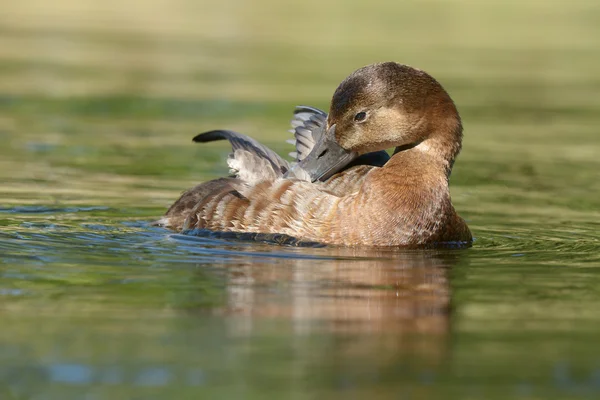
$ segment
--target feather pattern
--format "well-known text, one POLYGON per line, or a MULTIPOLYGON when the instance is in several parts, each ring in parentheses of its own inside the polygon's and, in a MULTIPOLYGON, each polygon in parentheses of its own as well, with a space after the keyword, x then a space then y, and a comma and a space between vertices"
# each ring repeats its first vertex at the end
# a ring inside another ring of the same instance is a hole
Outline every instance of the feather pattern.
POLYGON ((326 128, 327 113, 317 108, 306 106, 297 106, 294 112, 294 116, 290 123, 293 129, 289 131, 294 134, 295 140, 289 142, 296 146, 296 151, 289 154, 294 158, 296 162, 302 161, 307 156, 324 133, 326 128))
POLYGON ((263 180, 261 170, 256 166, 268 168, 266 179, 272 176, 281 176, 290 169, 290 164, 276 153, 272 150, 250 137, 243 134, 228 130, 214 130, 208 132, 202 133, 194 137, 193 141, 197 143, 203 143, 221 140, 228 140, 232 147, 233 152, 229 155, 228 164, 236 177, 241 173, 245 175, 241 179, 248 179, 251 181, 258 181, 263 180))

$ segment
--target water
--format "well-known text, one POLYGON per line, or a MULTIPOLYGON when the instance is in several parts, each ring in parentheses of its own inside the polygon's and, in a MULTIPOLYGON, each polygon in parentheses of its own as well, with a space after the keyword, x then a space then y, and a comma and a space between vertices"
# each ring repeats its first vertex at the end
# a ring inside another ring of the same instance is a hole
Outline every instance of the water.
POLYGON ((120 4, 62 0, 49 6, 44 2, 4 4, 0 19, 0 399, 199 398, 365 398, 548 399, 597 398, 600 394, 600 234, 600 143, 597 138, 600 31, 600 6, 579 0, 566 7, 552 3, 469 2, 393 3, 304 2, 299 6, 237 1, 205 6, 189 1, 120 4), (283 154, 291 149, 284 144, 290 112, 297 103, 325 108, 336 84, 358 66, 388 58, 422 67, 439 79, 454 97, 465 123, 465 142, 451 179, 453 202, 475 234, 474 246, 467 250, 383 251, 284 246, 224 238, 197 238, 178 235, 150 225, 185 188, 226 173, 226 145, 193 145, 190 138, 204 130, 227 127, 252 135, 283 154))

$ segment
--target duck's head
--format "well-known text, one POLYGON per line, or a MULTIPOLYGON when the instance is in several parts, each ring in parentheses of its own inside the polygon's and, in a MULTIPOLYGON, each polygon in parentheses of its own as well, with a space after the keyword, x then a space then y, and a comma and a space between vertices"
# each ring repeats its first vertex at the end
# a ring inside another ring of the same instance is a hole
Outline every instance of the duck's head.
POLYGON ((387 62, 367 66, 357 70, 344 80, 334 92, 327 121, 327 132, 299 166, 309 174, 312 181, 324 179, 338 171, 358 156, 367 153, 396 147, 396 152, 415 148, 431 154, 432 158, 445 165, 449 175, 454 159, 461 149, 462 129, 459 115, 453 102, 448 94, 434 78, 420 70, 393 62, 387 62))

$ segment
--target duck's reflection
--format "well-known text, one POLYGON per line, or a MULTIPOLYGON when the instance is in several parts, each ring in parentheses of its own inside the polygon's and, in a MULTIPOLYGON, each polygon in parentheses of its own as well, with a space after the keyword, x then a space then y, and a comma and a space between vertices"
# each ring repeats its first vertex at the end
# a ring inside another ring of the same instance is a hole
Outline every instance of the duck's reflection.
POLYGON ((461 251, 421 251, 398 253, 384 251, 336 249, 319 249, 327 252, 328 259, 305 259, 289 258, 243 262, 227 266, 228 273, 226 314, 246 318, 233 318, 236 333, 247 334, 252 328, 254 319, 266 317, 288 320, 296 332, 327 331, 360 332, 413 332, 444 333, 448 331, 450 300, 450 292, 448 282, 448 269, 459 261, 461 251))
POLYGON ((229 257, 218 268, 226 273, 226 302, 215 311, 223 318, 224 335, 236 343, 245 343, 245 348, 253 350, 243 359, 248 362, 268 365, 273 356, 283 365, 293 366, 309 376, 313 367, 329 373, 362 374, 364 369, 376 370, 376 382, 397 381, 399 373, 408 380, 436 370, 449 358, 451 313, 451 294, 449 284, 449 270, 461 262, 465 250, 436 250, 403 252, 322 248, 314 249, 286 250, 269 257, 270 248, 249 257, 248 249, 257 250, 254 246, 231 249, 237 256, 229 257), (287 354, 287 361, 279 360, 287 354), (398 372, 407 368, 411 372, 398 372))

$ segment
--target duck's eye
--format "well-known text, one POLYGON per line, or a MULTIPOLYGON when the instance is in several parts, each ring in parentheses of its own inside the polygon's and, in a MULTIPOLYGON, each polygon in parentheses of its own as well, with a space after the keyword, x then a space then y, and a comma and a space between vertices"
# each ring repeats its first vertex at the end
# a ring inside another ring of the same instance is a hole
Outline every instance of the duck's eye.
POLYGON ((357 113, 354 117, 354 121, 359 122, 361 122, 365 120, 367 116, 366 112, 365 111, 357 113))

